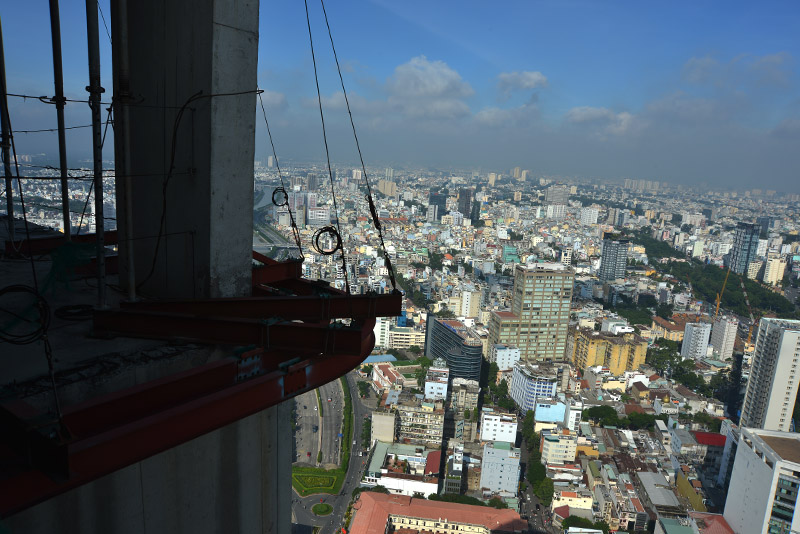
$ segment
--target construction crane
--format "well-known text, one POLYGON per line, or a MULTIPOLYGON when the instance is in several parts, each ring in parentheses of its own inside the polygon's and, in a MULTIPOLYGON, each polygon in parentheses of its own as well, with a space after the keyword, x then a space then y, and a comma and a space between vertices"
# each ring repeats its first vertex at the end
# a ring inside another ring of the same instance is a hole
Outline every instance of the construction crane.
POLYGON ((721 301, 721 297, 724 292, 731 270, 731 267, 729 266, 721 289, 716 298, 716 309, 714 317, 715 322, 719 313, 721 301))

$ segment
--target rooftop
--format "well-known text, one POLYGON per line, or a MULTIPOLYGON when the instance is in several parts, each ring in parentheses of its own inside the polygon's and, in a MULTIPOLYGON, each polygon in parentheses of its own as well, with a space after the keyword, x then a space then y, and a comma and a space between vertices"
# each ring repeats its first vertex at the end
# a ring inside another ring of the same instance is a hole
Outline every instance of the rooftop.
POLYGON ((770 435, 766 435, 759 432, 758 434, 765 443, 777 454, 784 460, 790 462, 800 464, 800 434, 794 433, 785 433, 786 437, 770 435))
POLYGON ((438 522, 454 522, 465 524, 481 525, 492 532, 524 532, 527 528, 527 523, 521 519, 518 513, 509 509, 500 510, 487 507, 427 500, 397 495, 390 495, 371 492, 362 492, 354 508, 356 512, 349 534, 384 534, 390 516, 400 516, 431 520, 438 522))

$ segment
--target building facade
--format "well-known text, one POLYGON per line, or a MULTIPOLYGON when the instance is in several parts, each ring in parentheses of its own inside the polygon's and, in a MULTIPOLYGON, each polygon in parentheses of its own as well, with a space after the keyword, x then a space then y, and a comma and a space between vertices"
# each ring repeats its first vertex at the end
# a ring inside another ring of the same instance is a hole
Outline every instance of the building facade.
POLYGON ((440 403, 408 401, 410 402, 398 405, 396 411, 399 421, 397 433, 398 441, 406 441, 414 443, 440 447, 443 439, 444 419, 444 410, 440 403))
POLYGON ((756 259, 759 240, 760 229, 756 224, 740 222, 737 225, 734 236, 734 243, 729 256, 729 265, 732 271, 740 275, 746 274, 749 266, 752 261, 756 259))
POLYGON ((546 465, 551 464, 562 465, 575 462, 577 446, 577 434, 569 429, 557 429, 543 431, 541 443, 542 443, 541 462, 546 465))
POLYGON ((425 399, 434 400, 445 400, 448 394, 449 372, 445 360, 441 358, 437 358, 432 363, 427 372, 426 376, 424 393, 425 399))
POLYGON ((786 431, 790 430, 792 413, 798 390, 798 368, 800 364, 800 321, 768 318, 764 318, 760 321, 746 393, 743 401, 740 423, 741 427, 786 431))
POLYGON ((541 263, 527 266, 517 265, 515 271, 511 311, 491 312, 489 328, 489 343, 493 345, 501 343, 519 347, 521 360, 552 361, 561 361, 565 358, 574 276, 574 271, 569 267, 555 263, 541 263))
POLYGON ((601 366, 608 369, 613 376, 621 376, 627 371, 635 371, 645 363, 647 348, 647 341, 634 333, 627 333, 620 335, 615 335, 608 333, 597 332, 589 328, 575 328, 571 334, 570 344, 571 350, 568 355, 574 366, 584 374, 591 367, 601 366))
POLYGON ((684 338, 681 347, 681 356, 685 359, 701 359, 706 357, 711 331, 711 324, 707 323, 687 323, 685 327, 684 338))
POLYGON ((520 449, 513 447, 509 442, 489 442, 484 445, 481 469, 480 485, 484 495, 505 492, 516 494, 518 490, 520 477, 520 449))
POLYGON ((514 365, 520 360, 520 350, 518 347, 501 344, 491 345, 488 361, 497 365, 499 370, 502 371, 513 369, 514 365))
POLYGON ((618 240, 604 239, 603 244, 600 267, 598 273, 598 279, 605 281, 611 281, 625 278, 625 271, 627 264, 627 260, 629 244, 628 240, 618 240))
POLYGON ((732 358, 734 346, 738 325, 738 321, 735 317, 727 316, 720 316, 714 322, 711 335, 711 345, 714 353, 717 359, 724 361, 730 360, 732 358))
POLYGON ((538 366, 520 362, 513 367, 511 382, 509 393, 521 411, 525 413, 534 409, 538 398, 552 398, 556 396, 560 380, 556 374, 542 369, 538 366))
POLYGON ((480 433, 481 441, 495 441, 515 443, 518 425, 517 416, 514 414, 495 412, 492 408, 483 408, 481 415, 480 433))
POLYGON ((459 321, 455 320, 438 319, 431 316, 427 326, 426 356, 431 359, 441 358, 446 361, 452 378, 463 378, 471 380, 479 380, 482 359, 483 345, 480 338, 469 328, 459 321))
POLYGON ((742 428, 723 516, 735 532, 758 534, 786 534, 800 532, 800 515, 797 511, 800 486, 800 434, 784 432, 742 428))

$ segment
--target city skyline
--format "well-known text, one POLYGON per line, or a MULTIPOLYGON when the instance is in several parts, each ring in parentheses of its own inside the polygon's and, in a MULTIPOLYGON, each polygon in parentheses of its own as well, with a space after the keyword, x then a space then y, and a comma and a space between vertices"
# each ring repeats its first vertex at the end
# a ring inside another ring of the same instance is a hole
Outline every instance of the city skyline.
MULTIPOLYGON (((499 170, 520 166, 541 174, 617 179, 625 177, 746 189, 755 183, 770 189, 797 193, 798 157, 794 150, 800 131, 796 57, 800 54, 794 32, 799 10, 789 3, 775 4, 768 12, 747 6, 679 6, 666 13, 621 2, 597 6, 576 3, 528 5, 515 4, 502 13, 473 3, 457 13, 446 5, 405 4, 399 7, 376 1, 356 5, 328 6, 328 14, 367 163, 442 167, 463 166, 499 170)), ((323 154, 303 5, 287 3, 260 6, 259 76, 280 159, 315 160, 323 154)), ((3 18, 9 90, 19 94, 52 94, 51 62, 48 9, 11 6, 3 18)), ((333 162, 354 161, 356 156, 319 4, 309 3, 333 162)), ((66 95, 78 99, 86 98, 85 24, 76 3, 64 2, 62 17, 66 95)), ((56 113, 36 100, 10 99, 15 130, 54 127, 56 113)), ((54 134, 19 134, 16 139, 19 153, 56 153, 54 134)), ((90 130, 71 130, 67 139, 70 161, 88 158, 90 130)), ((67 105, 67 125, 89 124, 89 110, 78 103, 67 105)), ((110 39, 102 34, 103 84, 110 94, 110 39)), ((257 122, 256 156, 265 161, 267 154, 262 121, 257 122)), ((100 2, 108 18, 109 6, 100 2)))

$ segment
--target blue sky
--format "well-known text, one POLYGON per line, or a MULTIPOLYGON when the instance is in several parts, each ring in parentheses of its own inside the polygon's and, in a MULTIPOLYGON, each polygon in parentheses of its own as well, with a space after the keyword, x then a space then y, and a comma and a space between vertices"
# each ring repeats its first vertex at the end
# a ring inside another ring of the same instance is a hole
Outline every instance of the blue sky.
MULTIPOLYGON (((501 172, 518 165, 542 174, 644 178, 739 187, 767 186, 800 192, 800 80, 798 76, 800 5, 795 2, 512 2, 344 0, 326 4, 367 161, 377 164, 474 167, 501 172)), ((265 90, 280 158, 319 159, 322 149, 303 2, 278 0, 261 3, 259 83, 265 90)), ((47 2, 8 2, 2 13, 9 90, 22 93, 53 94, 47 2)), ((333 160, 350 163, 355 157, 319 2, 309 0, 324 102, 332 131, 333 160)), ((71 0, 61 2, 67 94, 83 98, 87 75, 83 2, 71 0)), ((40 104, 11 101, 15 130, 55 125, 54 110, 40 104)), ((20 152, 53 152, 54 142, 37 135, 17 136, 20 152)), ((75 130, 69 136, 74 159, 88 156, 88 131, 75 130)), ((68 107, 68 124, 88 124, 88 109, 79 104, 68 107)), ((101 28, 104 60, 104 86, 111 87, 108 39, 101 28)), ((256 156, 266 156, 260 126, 256 156)), ((107 2, 100 2, 108 19, 107 2)))

